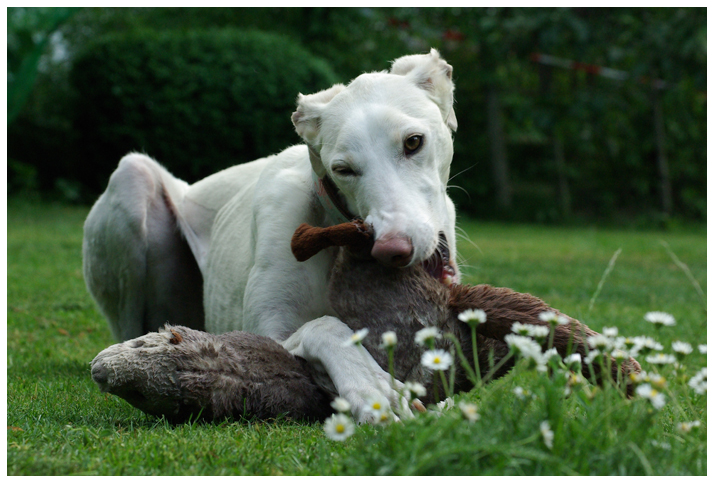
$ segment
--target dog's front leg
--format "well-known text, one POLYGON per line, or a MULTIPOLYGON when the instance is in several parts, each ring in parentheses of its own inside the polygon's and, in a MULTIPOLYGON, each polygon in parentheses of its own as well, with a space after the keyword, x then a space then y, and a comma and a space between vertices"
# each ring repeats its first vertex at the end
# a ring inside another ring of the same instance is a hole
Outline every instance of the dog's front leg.
POLYGON ((324 316, 305 324, 281 344, 292 354, 303 358, 316 368, 318 374, 322 369, 327 373, 334 388, 324 388, 335 392, 350 403, 353 416, 360 422, 372 421, 374 417, 369 406, 370 402, 376 399, 387 400, 394 408, 398 407, 403 411, 409 412, 408 401, 399 394, 405 385, 395 379, 393 387, 391 376, 380 367, 363 346, 351 344, 345 345, 354 332, 336 317, 324 316))

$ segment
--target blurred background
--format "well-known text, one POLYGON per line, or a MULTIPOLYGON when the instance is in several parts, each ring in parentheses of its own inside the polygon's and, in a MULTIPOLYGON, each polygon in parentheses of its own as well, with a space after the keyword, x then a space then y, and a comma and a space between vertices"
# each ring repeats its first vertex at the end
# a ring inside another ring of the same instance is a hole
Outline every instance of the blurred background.
POLYGON ((297 92, 310 93, 349 80, 363 72, 389 69, 392 58, 437 48, 454 68, 456 111, 458 122, 450 192, 462 215, 480 219, 550 223, 656 226, 706 221, 706 8, 383 8, 8 8, 8 196, 89 204, 103 191, 120 158, 129 151, 145 151, 189 184, 229 166, 272 154, 300 141, 290 122, 297 92))

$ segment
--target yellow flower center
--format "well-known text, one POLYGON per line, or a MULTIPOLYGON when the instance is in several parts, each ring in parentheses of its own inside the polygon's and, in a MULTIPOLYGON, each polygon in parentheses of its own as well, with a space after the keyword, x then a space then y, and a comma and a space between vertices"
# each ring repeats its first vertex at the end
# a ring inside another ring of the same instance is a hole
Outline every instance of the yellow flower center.
POLYGON ((342 424, 338 424, 337 426, 336 424, 335 431, 338 433, 343 433, 345 430, 345 426, 342 424))
POLYGON ((374 402, 372 406, 374 410, 380 410, 381 408, 381 404, 378 402, 374 402))
POLYGON ((439 364, 441 360, 440 359, 439 357, 434 357, 433 363, 434 362, 435 364, 439 364))

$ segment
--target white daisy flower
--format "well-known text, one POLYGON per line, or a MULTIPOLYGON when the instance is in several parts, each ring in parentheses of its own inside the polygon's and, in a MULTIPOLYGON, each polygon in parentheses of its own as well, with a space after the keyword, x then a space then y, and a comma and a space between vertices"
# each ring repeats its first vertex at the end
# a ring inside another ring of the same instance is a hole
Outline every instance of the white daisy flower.
POLYGON ((638 373, 631 373, 630 372, 629 377, 633 383, 639 383, 649 381, 648 378, 648 372, 646 371, 642 371, 638 373))
POLYGON ((580 364, 582 360, 581 354, 577 353, 573 353, 573 354, 566 356, 563 361, 567 365, 580 364))
POLYGON ((381 347, 385 349, 391 349, 395 347, 397 343, 397 337, 395 331, 387 331, 381 335, 382 341, 381 347))
POLYGON ((628 351, 621 349, 616 349, 611 351, 611 355, 616 361, 616 362, 620 364, 623 360, 624 361, 630 357, 630 353, 628 351))
POLYGON ((528 398, 536 399, 536 395, 535 395, 527 389, 525 389, 519 386, 518 386, 513 389, 513 393, 521 400, 528 398))
POLYGON ((530 330, 530 325, 523 324, 517 321, 516 321, 512 324, 511 329, 512 333, 522 336, 529 336, 530 330))
POLYGON ((449 410, 454 407, 454 401, 452 397, 449 397, 444 400, 436 404, 437 409, 439 412, 443 412, 449 410))
POLYGON ((556 318, 556 313, 552 311, 544 311, 539 314, 539 319, 542 321, 547 322, 554 321, 556 318))
POLYGON ((645 360, 649 363, 653 364, 658 365, 672 364, 676 362, 675 356, 669 354, 659 353, 655 355, 646 356, 645 360))
POLYGON ((350 437, 355 432, 355 426, 351 419, 342 413, 334 414, 326 419, 324 426, 324 430, 328 438, 337 441, 343 441, 350 437))
POLYGON ((616 327, 604 327, 602 331, 602 334, 607 337, 612 338, 616 338, 618 335, 618 328, 616 327))
POLYGON ((596 335, 587 337, 587 341, 590 347, 602 352, 606 352, 610 351, 613 347, 613 343, 611 339, 604 335, 598 334, 596 335))
POLYGON ((504 337, 504 340, 513 351, 519 355, 527 358, 541 355, 541 346, 529 337, 513 334, 509 334, 504 337))
POLYGON ((439 349, 427 351, 422 355, 421 361, 422 365, 432 370, 445 370, 449 368, 453 361, 452 356, 444 350, 439 349))
POLYGON ((350 403, 345 399, 340 397, 336 397, 331 403, 331 407, 335 410, 340 413, 346 413, 350 412, 351 408, 350 403))
POLYGON ((472 423, 478 420, 481 417, 477 411, 477 406, 474 404, 463 402, 463 401, 459 403, 459 407, 465 419, 472 423))
POLYGON ((648 382, 655 388, 659 390, 663 390, 667 384, 666 378, 656 373, 651 372, 648 376, 648 382))
POLYGON ((672 343, 672 348, 675 353, 683 355, 689 355, 693 350, 692 346, 686 342, 676 341, 672 343))
POLYGON ((570 319, 567 317, 563 315, 558 315, 556 319, 556 323, 559 325, 567 325, 570 323, 570 319))
POLYGON ((657 311, 645 313, 644 319, 649 322, 653 323, 658 328, 662 326, 672 326, 676 324, 675 319, 671 314, 665 312, 657 311))
POLYGON ((543 341, 549 335, 550 331, 548 327, 544 326, 533 325, 529 325, 529 330, 528 336, 532 337, 538 341, 543 341))
POLYGON ((360 345, 365 337, 369 331, 366 327, 361 330, 354 332, 349 339, 344 342, 342 346, 346 346, 344 347, 355 345, 360 345))
POLYGON ((707 369, 708 368, 704 367, 695 375, 689 380, 688 384, 696 393, 701 394, 705 394, 707 390, 707 369))
POLYGON ((636 340, 631 337, 618 337, 614 342, 614 346, 620 348, 624 348, 630 351, 632 349, 636 347, 636 340))
POLYGON ((597 358, 602 354, 599 350, 595 349, 590 351, 588 355, 583 358, 583 361, 585 365, 590 365, 596 363, 597 358))
POLYGON ((628 376, 633 383, 649 383, 657 389, 661 390, 665 388, 667 384, 667 382, 665 378, 657 373, 653 372, 642 371, 639 373, 632 373, 628 376))
POLYGON ((439 331, 436 327, 427 327, 420 330, 415 333, 415 342, 422 346, 428 346, 434 343, 435 339, 438 339, 442 337, 441 333, 439 331))
POLYGON ((622 336, 614 336, 616 337, 611 337, 613 349, 623 349, 625 350, 628 349, 626 345, 626 340, 628 339, 622 336))
POLYGON ((579 373, 569 373, 567 379, 567 386, 572 387, 580 385, 586 382, 585 378, 579 373))
POLYGON ((405 390, 407 390, 410 395, 410 399, 417 397, 424 397, 427 393, 426 389, 421 383, 408 381, 404 385, 405 390))
POLYGON ((657 410, 661 408, 665 405, 665 396, 660 392, 649 384, 645 383, 640 385, 636 389, 636 394, 642 398, 646 398, 650 401, 653 406, 657 410))
POLYGON ((543 358, 546 362, 547 361, 551 360, 553 358, 560 358, 560 356, 556 348, 551 348, 549 349, 543 353, 543 358))
POLYGON ((549 421, 543 421, 540 425, 540 431, 542 435, 545 444, 547 448, 552 449, 553 445, 554 434, 550 427, 549 421))
POLYGON ((459 314, 458 317, 459 320, 470 325, 471 326, 475 326, 482 323, 485 323, 487 319, 487 316, 485 311, 478 309, 467 309, 459 314))
POLYGON ((542 321, 547 322, 553 325, 564 325, 569 324, 569 318, 563 315, 558 315, 552 311, 546 311, 539 314, 539 319, 542 321))
POLYGON ((679 431, 684 433, 688 433, 694 428, 700 427, 700 423, 699 419, 691 422, 683 422, 679 423, 676 427, 679 431))
POLYGON ((698 349, 701 354, 707 354, 707 346, 706 344, 704 345, 698 345, 698 349))
POLYGON ((644 336, 637 336, 632 339, 635 343, 633 348, 633 352, 637 354, 641 353, 645 355, 653 351, 661 351, 663 348, 663 346, 652 338, 644 336))
POLYGON ((384 422, 389 420, 391 412, 389 401, 383 395, 373 395, 367 402, 363 409, 364 412, 370 415, 372 421, 376 423, 384 422))
POLYGON ((394 419, 394 415, 389 408, 381 411, 372 413, 372 422, 379 424, 386 424, 392 422, 394 419))

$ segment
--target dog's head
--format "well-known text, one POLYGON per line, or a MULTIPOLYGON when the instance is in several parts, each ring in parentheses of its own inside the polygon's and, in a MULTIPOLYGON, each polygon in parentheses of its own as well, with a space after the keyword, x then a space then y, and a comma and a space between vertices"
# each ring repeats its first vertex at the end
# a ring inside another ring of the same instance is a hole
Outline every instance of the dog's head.
POLYGON ((320 177, 328 177, 336 185, 349 211, 373 226, 376 240, 371 254, 385 264, 401 267, 423 262, 434 275, 443 280, 458 279, 456 264, 450 254, 455 254, 455 210, 446 190, 453 153, 452 132, 458 126, 453 108, 452 67, 444 61, 435 49, 428 54, 406 56, 395 60, 390 72, 362 74, 346 86, 339 84, 315 94, 298 96, 298 107, 292 119, 298 133, 308 145, 314 172, 320 177))

